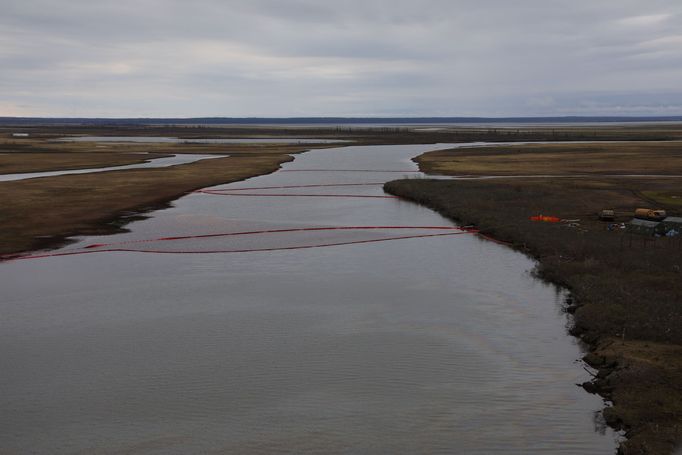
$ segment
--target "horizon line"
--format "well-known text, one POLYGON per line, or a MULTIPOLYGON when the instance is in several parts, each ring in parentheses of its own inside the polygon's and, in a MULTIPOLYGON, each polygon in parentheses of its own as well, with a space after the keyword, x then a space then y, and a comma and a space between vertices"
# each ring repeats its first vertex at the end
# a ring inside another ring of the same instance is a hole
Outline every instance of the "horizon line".
POLYGON ((103 117, 13 116, 0 116, 0 124, 7 124, 11 122, 25 122, 29 123, 46 122, 71 123, 80 122, 147 123, 151 122, 164 123, 230 123, 234 124, 245 123, 317 123, 321 124, 330 123, 466 123, 489 122, 497 123, 510 122, 563 122, 567 123, 578 122, 677 122, 682 121, 682 115, 652 115, 648 116, 636 115, 614 115, 586 116, 568 115, 566 116, 508 116, 492 117, 480 116, 311 116, 266 117, 256 116, 235 117, 219 116, 179 117, 103 117))

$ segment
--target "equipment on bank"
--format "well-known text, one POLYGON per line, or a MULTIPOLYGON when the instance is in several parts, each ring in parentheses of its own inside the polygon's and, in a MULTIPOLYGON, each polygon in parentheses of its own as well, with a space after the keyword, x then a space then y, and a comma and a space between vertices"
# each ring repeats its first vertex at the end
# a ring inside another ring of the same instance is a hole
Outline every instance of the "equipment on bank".
POLYGON ((599 216, 599 220, 604 221, 614 221, 615 219, 615 211, 611 209, 605 209, 600 212, 599 216))
POLYGON ((660 209, 638 208, 635 211, 635 218, 652 221, 661 221, 666 218, 667 215, 665 210, 660 209))
POLYGON ((544 222, 557 223, 561 221, 561 219, 557 217, 551 216, 537 215, 539 216, 531 216, 530 219, 532 221, 544 222))

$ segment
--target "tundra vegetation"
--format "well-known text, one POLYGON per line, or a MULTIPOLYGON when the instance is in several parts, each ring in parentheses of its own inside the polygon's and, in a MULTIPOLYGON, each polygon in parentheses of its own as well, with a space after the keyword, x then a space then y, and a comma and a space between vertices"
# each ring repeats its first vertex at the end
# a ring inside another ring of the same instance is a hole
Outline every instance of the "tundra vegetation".
POLYGON ((1 174, 96 168, 140 163, 148 160, 180 153, 227 155, 223 157, 165 168, 133 169, 36 178, 16 181, 0 182, 0 254, 7 255, 58 245, 72 235, 103 234, 121 231, 126 221, 135 220, 136 216, 152 209, 162 208, 178 197, 204 187, 241 180, 277 170, 281 164, 292 159, 291 155, 322 145, 273 144, 183 144, 121 143, 98 144, 89 142, 69 143, 52 141, 57 136, 37 137, 33 133, 29 139, 19 140, 10 137, 0 138, 0 170, 1 174))
POLYGON ((626 431, 627 439, 619 448, 623 454, 670 453, 682 442, 682 236, 658 238, 628 235, 618 224, 632 218, 635 207, 660 207, 675 215, 682 213, 682 143, 633 143, 548 144, 456 149, 426 153, 416 159, 423 171, 434 174, 479 176, 500 175, 508 177, 492 179, 453 180, 412 179, 389 182, 385 187, 388 192, 428 206, 465 225, 476 225, 485 235, 508 243, 538 259, 537 276, 569 288, 572 296, 565 309, 573 314, 571 332, 582 339, 590 349, 584 360, 597 370, 594 380, 583 385, 590 393, 597 393, 613 403, 602 412, 607 424, 626 431), (554 216, 570 221, 559 223, 531 222, 530 217, 539 214, 554 216), (598 214, 603 209, 615 209, 617 223, 599 221, 598 214), (623 177, 624 174, 655 174, 659 177, 623 177), (530 176, 525 178, 511 178, 512 174, 530 176))
POLYGON ((69 175, 0 183, 0 254, 13 254, 60 244, 67 237, 82 234, 116 232, 133 214, 160 207, 189 192, 203 187, 235 181, 276 170, 280 164, 291 159, 291 155, 313 148, 330 147, 336 145, 290 144, 198 144, 191 141, 206 138, 312 138, 346 140, 348 144, 373 145, 424 143, 452 143, 472 141, 631 140, 665 140, 682 139, 682 126, 643 125, 634 127, 615 126, 606 128, 572 127, 492 128, 458 127, 429 128, 404 126, 394 127, 305 126, 201 125, 103 125, 99 123, 68 125, 12 124, 5 122, 0 126, 0 174, 95 168, 139 163, 145 160, 180 153, 227 154, 231 157, 167 168, 123 170, 93 174, 69 175), (58 142, 59 138, 70 135, 179 137, 188 141, 184 143, 128 143, 58 142), (17 132, 29 137, 14 137, 17 132))

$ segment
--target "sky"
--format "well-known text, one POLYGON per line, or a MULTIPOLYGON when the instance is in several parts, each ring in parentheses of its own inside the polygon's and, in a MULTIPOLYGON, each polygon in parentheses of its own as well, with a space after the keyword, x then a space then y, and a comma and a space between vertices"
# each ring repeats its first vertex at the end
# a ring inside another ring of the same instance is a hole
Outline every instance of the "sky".
POLYGON ((334 0, 0 0, 0 116, 89 117, 154 117, 449 116, 682 115, 682 0, 334 0))

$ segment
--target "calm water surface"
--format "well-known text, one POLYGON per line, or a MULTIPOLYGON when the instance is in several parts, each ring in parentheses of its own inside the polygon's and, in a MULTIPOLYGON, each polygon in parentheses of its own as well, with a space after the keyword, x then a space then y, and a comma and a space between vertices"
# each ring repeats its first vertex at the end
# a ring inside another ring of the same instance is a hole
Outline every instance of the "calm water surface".
MULTIPOLYGON (((561 292, 530 277, 534 262, 518 253, 467 234, 283 251, 217 254, 154 254, 138 252, 107 252, 0 263, 0 345, 0 451, 24 453, 122 453, 167 454, 205 453, 472 454, 599 454, 615 452, 615 435, 597 431, 593 417, 602 402, 574 385, 589 378, 576 361, 581 351, 565 332, 561 292)), ((127 242, 166 236, 328 226, 447 226, 451 223, 423 207, 391 198, 289 197, 285 194, 352 195, 383 195, 380 185, 278 189, 279 196, 247 197, 193 194, 177 201, 172 208, 130 225, 132 232, 114 236, 84 238, 63 250, 70 251, 98 242, 127 242)), ((215 189, 350 183, 379 183, 405 175, 417 176, 410 158, 437 146, 364 146, 319 150, 299 155, 280 172, 215 189)), ((259 244, 287 247, 309 241, 298 232, 169 241, 127 243, 132 249, 187 252, 259 244)), ((312 242, 361 241, 380 234, 350 229, 312 242)), ((248 193, 273 194, 272 188, 248 193)))
POLYGON ((166 137, 144 136, 71 136, 59 139, 59 141, 74 142, 130 142, 153 143, 184 143, 217 144, 252 143, 288 143, 292 144, 331 143, 337 143, 350 142, 345 140, 289 137, 281 138, 187 138, 166 137))
POLYGON ((65 170, 28 173, 4 174, 0 175, 0 182, 22 180, 33 178, 48 177, 61 175, 90 173, 142 168, 152 168, 167 167, 191 163, 205 159, 220 158, 229 155, 212 155, 190 154, 177 154, 168 157, 151 159, 142 163, 126 165, 95 168, 65 170))

